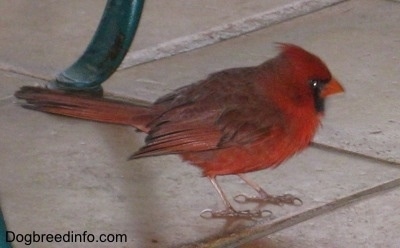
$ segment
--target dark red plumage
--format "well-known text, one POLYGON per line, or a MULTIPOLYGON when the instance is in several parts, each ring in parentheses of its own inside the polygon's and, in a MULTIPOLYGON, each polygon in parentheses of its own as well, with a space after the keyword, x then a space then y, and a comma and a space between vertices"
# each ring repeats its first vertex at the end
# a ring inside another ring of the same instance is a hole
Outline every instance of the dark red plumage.
MULTIPOLYGON (((276 166, 297 152, 308 146, 318 128, 324 109, 324 100, 328 95, 344 91, 342 87, 332 76, 325 64, 316 56, 295 45, 287 44, 280 44, 281 54, 256 67, 237 68, 229 69, 212 74, 204 80, 178 89, 167 95, 162 97, 150 106, 145 107, 108 99, 76 95, 32 87, 23 87, 14 95, 27 101, 26 107, 41 111, 104 122, 131 125, 148 134, 145 146, 130 157, 133 159, 143 157, 175 153, 181 155, 184 160, 202 169, 205 176, 209 176, 217 190, 221 190, 215 180, 217 175, 239 174, 276 166)), ((236 213, 219 191, 228 209, 223 214, 231 215, 236 213)), ((261 194, 254 183, 254 188, 261 194)))

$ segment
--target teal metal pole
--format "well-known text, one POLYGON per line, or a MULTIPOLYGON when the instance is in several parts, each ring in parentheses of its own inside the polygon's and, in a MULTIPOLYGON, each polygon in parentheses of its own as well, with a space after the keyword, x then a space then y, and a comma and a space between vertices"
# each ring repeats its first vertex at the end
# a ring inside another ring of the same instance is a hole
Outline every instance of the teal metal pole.
POLYGON ((0 208, 0 247, 3 248, 12 248, 11 243, 6 241, 7 233, 6 234, 7 229, 5 223, 4 217, 0 208))
POLYGON ((131 44, 139 24, 140 19, 144 3, 144 0, 108 0, 102 18, 94 36, 85 51, 77 61, 64 71, 57 76, 55 81, 50 84, 50 88, 56 88, 66 90, 91 91, 101 90, 101 83, 110 77, 118 68, 125 56, 131 44))

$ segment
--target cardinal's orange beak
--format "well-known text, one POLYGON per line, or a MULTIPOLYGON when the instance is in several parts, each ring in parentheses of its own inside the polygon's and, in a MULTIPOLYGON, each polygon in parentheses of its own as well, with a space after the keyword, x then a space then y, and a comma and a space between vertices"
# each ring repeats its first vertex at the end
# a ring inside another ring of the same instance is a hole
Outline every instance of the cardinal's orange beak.
POLYGON ((321 93, 321 97, 326 97, 333 94, 344 92, 344 89, 342 85, 333 77, 332 76, 331 82, 330 80, 322 90, 321 93))

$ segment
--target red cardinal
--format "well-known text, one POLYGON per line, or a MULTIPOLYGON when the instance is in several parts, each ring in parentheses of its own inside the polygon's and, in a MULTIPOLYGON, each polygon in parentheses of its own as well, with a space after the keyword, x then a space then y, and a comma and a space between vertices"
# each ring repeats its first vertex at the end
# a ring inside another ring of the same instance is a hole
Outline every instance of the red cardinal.
POLYGON ((232 216, 247 217, 261 216, 262 211, 237 211, 231 205, 216 180, 216 176, 236 174, 258 192, 258 196, 251 197, 240 195, 244 201, 256 200, 279 204, 294 204, 300 200, 292 195, 274 196, 267 193, 257 184, 244 177, 245 173, 278 166, 285 160, 309 145, 320 124, 320 120, 324 112, 324 101, 327 96, 344 91, 341 85, 337 82, 321 59, 299 47, 291 44, 280 44, 281 51, 279 55, 257 66, 251 67, 228 69, 209 75, 206 79, 178 89, 160 98, 151 105, 146 107, 109 99, 79 95, 35 87, 23 87, 14 95, 27 101, 26 108, 73 117, 116 124, 130 125, 148 134, 145 146, 132 155, 130 159, 169 154, 178 154, 186 161, 202 169, 204 176, 208 177, 222 199, 226 209, 218 211, 206 210, 202 213, 216 217, 228 217, 232 216))

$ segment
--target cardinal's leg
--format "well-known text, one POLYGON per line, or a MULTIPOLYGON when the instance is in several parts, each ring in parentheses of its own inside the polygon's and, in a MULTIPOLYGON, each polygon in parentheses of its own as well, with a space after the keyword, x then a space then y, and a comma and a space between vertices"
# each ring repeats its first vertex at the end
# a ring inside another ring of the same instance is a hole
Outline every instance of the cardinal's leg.
POLYGON ((256 183, 249 179, 245 176, 242 174, 238 174, 239 177, 247 184, 259 193, 259 195, 257 196, 248 196, 244 194, 240 194, 233 198, 237 202, 243 203, 246 202, 262 202, 269 203, 277 205, 281 205, 285 204, 292 205, 298 205, 296 206, 302 205, 302 201, 298 198, 292 195, 288 194, 278 196, 274 196, 269 194, 264 190, 256 183))
POLYGON ((249 211, 251 210, 238 211, 233 208, 229 201, 228 201, 226 196, 217 182, 215 177, 208 177, 210 181, 216 190, 218 194, 222 200, 225 206, 225 210, 223 210, 215 211, 210 209, 206 209, 201 212, 200 216, 204 218, 224 218, 233 217, 252 218, 256 218, 265 217, 273 213, 267 210, 249 211))

